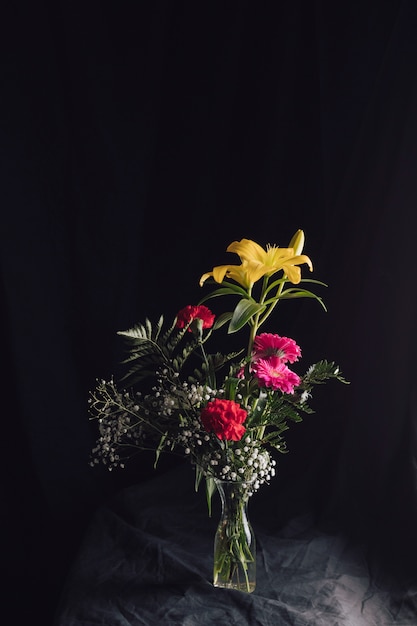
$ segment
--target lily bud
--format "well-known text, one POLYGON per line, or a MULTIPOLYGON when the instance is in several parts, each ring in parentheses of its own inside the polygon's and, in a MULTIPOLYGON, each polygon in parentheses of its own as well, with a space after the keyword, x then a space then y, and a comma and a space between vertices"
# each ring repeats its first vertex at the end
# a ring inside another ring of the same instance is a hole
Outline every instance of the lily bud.
POLYGON ((299 229, 294 235, 291 240, 288 247, 293 248, 295 256, 300 255, 302 252, 304 245, 305 238, 304 233, 303 231, 299 229))

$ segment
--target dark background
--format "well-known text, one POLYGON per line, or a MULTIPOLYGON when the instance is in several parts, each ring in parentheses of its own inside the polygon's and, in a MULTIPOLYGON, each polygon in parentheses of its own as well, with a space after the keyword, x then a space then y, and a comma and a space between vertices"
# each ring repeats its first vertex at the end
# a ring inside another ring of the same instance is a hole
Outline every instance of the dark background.
POLYGON ((303 348, 303 364, 325 357, 340 364, 351 386, 332 384, 316 393, 316 414, 288 433, 290 454, 279 459, 279 474, 270 490, 268 511, 285 518, 298 501, 369 544, 370 553, 396 575, 415 575, 417 506, 416 485, 416 253, 414 220, 417 203, 417 4, 412 0, 249 2, 17 2, 3 12, 1 115, 1 288, 3 465, 2 564, 10 586, 6 602, 17 608, 25 624, 38 615, 47 623, 80 540, 94 510, 122 486, 145 480, 153 474, 147 459, 117 475, 89 468, 89 454, 97 433, 87 414, 87 394, 97 377, 108 377, 117 366, 121 349, 116 333, 147 317, 174 316, 179 308, 200 299, 199 275, 231 257, 224 252, 229 242, 244 237, 285 247, 298 227, 306 232, 306 252, 313 260, 316 278, 330 284, 323 294, 329 313, 310 300, 281 303, 273 331, 293 336, 303 348), (277 491, 290 503, 278 511, 272 505, 277 491))

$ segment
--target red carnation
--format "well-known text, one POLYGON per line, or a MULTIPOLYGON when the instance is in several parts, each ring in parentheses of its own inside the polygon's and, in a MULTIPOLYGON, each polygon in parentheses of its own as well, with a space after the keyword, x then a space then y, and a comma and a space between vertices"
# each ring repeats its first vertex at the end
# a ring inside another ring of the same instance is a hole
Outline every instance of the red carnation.
POLYGON ((243 424, 247 417, 247 411, 242 408, 239 404, 231 400, 215 399, 207 404, 201 413, 201 421, 204 427, 207 432, 214 432, 219 439, 238 441, 242 438, 246 430, 243 424))
MULTIPOLYGON (((189 324, 196 319, 200 319, 202 322, 202 328, 211 328, 213 325, 215 319, 215 315, 204 305, 188 305, 182 309, 178 312, 177 317, 176 328, 183 328, 189 324)), ((192 332, 191 326, 188 331, 192 332)))

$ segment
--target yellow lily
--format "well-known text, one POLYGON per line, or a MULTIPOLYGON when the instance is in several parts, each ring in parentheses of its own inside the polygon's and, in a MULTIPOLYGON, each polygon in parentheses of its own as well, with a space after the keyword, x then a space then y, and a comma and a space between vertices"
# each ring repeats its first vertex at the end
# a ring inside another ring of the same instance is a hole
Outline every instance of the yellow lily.
POLYGON ((243 261, 241 265, 223 265, 214 267, 212 272, 210 272, 203 274, 200 280, 200 287, 209 277, 213 277, 217 283, 222 283, 226 276, 241 285, 246 289, 250 288, 254 284, 251 276, 252 272, 250 264, 245 261, 243 261))
POLYGON ((312 262, 308 256, 300 254, 304 244, 304 232, 299 230, 295 234, 291 241, 290 247, 284 248, 268 245, 265 249, 255 242, 248 239, 232 242, 226 250, 238 254, 242 262, 241 266, 229 265, 217 266, 210 272, 203 275, 200 280, 201 286, 208 277, 212 276, 216 282, 221 283, 225 277, 233 279, 245 288, 251 288, 254 283, 264 276, 270 276, 281 270, 293 284, 298 284, 301 280, 301 271, 299 265, 306 263, 312 272, 312 262))

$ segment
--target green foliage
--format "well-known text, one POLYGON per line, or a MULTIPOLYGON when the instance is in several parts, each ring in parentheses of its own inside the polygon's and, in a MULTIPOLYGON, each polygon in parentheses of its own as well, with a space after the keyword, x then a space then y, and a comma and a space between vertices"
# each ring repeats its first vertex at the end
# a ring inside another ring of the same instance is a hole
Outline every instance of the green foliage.
POLYGON ((262 432, 262 441, 277 449, 280 453, 287 452, 286 443, 282 436, 283 432, 289 429, 288 421, 296 423, 303 421, 302 414, 311 414, 315 412, 308 403, 312 388, 316 385, 323 384, 330 379, 334 379, 346 384, 350 384, 341 374, 339 369, 334 362, 322 360, 310 367, 301 379, 301 383, 294 394, 277 394, 270 391, 260 393, 250 419, 250 428, 258 434, 262 432))
POLYGON ((195 368, 192 375, 187 376, 190 383, 204 383, 210 381, 213 386, 216 379, 216 373, 224 367, 228 362, 232 361, 240 355, 241 351, 237 352, 232 352, 228 354, 223 354, 218 352, 214 354, 209 354, 205 355, 205 359, 201 363, 200 368, 195 368))
POLYGON ((317 363, 309 367, 306 373, 303 377, 301 387, 307 391, 317 384, 322 384, 330 379, 335 379, 345 384, 349 384, 349 381, 346 380, 341 373, 339 367, 334 362, 330 362, 326 360, 322 360, 317 363))
POLYGON ((125 338, 127 346, 127 355, 121 364, 130 366, 121 379, 126 385, 133 386, 144 379, 155 376, 156 371, 166 368, 173 373, 181 371, 186 361, 195 350, 200 341, 194 334, 188 333, 189 325, 181 329, 177 328, 175 322, 163 332, 163 316, 161 316, 155 326, 147 318, 144 324, 138 324, 125 331, 121 331, 117 333, 125 338), (184 343, 185 337, 192 338, 184 343))
POLYGON ((266 307, 248 298, 242 298, 236 306, 230 323, 228 332, 233 333, 238 331, 242 328, 256 315, 258 315, 264 311, 266 307))

